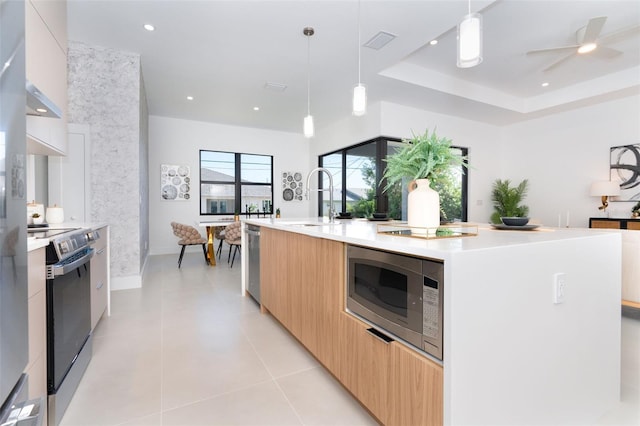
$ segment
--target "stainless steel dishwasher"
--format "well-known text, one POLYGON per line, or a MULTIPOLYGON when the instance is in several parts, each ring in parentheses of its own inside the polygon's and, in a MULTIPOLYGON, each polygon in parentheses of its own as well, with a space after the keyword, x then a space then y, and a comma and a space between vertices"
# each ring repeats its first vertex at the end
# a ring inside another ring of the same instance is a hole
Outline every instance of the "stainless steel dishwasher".
POLYGON ((248 265, 247 290, 256 301, 260 304, 260 227, 255 225, 247 224, 245 229, 248 252, 249 263, 248 265))

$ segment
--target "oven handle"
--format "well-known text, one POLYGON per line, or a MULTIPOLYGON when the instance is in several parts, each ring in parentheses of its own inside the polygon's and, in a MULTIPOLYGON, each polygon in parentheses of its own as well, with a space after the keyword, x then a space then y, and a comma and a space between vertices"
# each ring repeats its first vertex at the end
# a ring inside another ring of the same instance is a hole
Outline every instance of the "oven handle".
POLYGON ((94 255, 94 249, 89 249, 85 255, 70 263, 61 265, 55 265, 57 264, 47 266, 47 278, 52 278, 56 276, 64 275, 74 270, 88 262, 94 255))

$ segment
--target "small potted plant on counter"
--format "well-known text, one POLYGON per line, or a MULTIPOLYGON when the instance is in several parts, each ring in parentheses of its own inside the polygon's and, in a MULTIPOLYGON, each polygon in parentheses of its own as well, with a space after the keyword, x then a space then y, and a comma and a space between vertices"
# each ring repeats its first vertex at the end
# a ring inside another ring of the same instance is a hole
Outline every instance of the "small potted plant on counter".
POLYGON ((509 179, 504 180, 498 179, 493 183, 492 194, 492 201, 495 210, 491 216, 491 222, 495 224, 503 223, 508 226, 523 226, 527 224, 529 220, 528 215, 529 210, 528 206, 521 204, 526 194, 528 187, 528 180, 523 180, 517 187, 512 187, 509 179))
POLYGON ((632 216, 633 218, 637 218, 640 217, 640 201, 632 208, 631 213, 632 211, 632 216))
POLYGON ((42 224, 43 224, 44 220, 44 218, 38 213, 33 213, 32 216, 33 224, 37 225, 42 224))

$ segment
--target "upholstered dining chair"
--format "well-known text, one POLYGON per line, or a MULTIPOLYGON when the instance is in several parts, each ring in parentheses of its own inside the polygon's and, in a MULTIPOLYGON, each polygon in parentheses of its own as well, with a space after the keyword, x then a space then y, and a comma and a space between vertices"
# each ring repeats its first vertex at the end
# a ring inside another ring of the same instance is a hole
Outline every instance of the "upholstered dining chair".
POLYGON ((225 239, 225 226, 216 226, 214 229, 214 239, 219 241, 219 246, 218 244, 217 252, 218 258, 220 258, 222 250, 223 243, 225 239))
POLYGON ((235 259, 236 253, 240 250, 241 244, 241 222, 237 221, 226 226, 225 231, 225 240, 229 245, 229 251, 228 264, 230 261, 230 267, 232 267, 235 259), (233 257, 231 257, 232 252, 233 250, 233 257))
POLYGON ((178 261, 178 267, 180 268, 186 247, 190 245, 201 245, 203 250, 205 260, 208 265, 209 261, 207 255, 207 239, 203 238, 199 231, 195 227, 175 222, 171 222, 174 235, 179 238, 178 244, 182 246, 178 261))

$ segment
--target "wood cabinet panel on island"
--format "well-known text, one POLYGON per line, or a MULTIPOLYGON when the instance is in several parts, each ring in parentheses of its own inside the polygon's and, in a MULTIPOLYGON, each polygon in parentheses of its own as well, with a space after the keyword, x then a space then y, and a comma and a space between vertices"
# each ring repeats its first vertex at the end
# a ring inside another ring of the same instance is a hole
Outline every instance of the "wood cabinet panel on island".
POLYGON ((261 259, 261 306, 267 310, 295 336, 360 402, 370 412, 384 425, 406 425, 410 424, 431 425, 442 424, 443 403, 442 388, 442 367, 419 354, 394 341, 386 342, 372 335, 367 324, 345 312, 345 243, 262 227, 260 247, 261 259))
POLYGON ((262 229, 260 245, 261 259, 261 303, 275 317, 326 366, 335 365, 337 337, 336 333, 341 295, 341 283, 344 275, 343 244, 326 240, 310 238, 291 233, 262 229), (334 265, 328 269, 325 265, 334 265))

